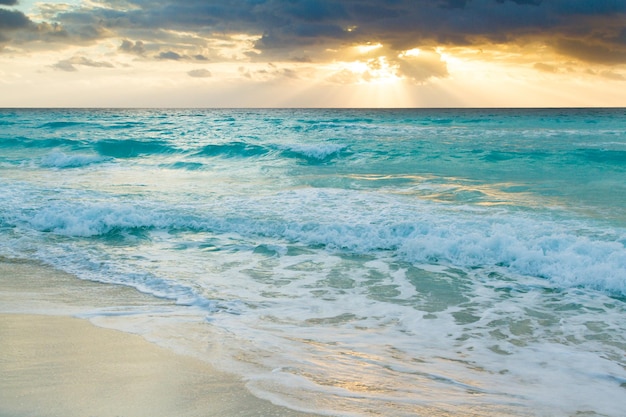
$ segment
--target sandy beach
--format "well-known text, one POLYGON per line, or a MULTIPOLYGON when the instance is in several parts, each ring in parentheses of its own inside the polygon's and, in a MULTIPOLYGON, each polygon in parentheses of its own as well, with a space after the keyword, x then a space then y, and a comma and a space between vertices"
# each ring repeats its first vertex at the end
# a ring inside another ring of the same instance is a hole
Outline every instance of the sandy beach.
POLYGON ((1 301, 0 331, 0 417, 37 416, 89 417, 230 416, 300 416, 304 415, 254 397, 236 377, 219 372, 203 361, 174 353, 147 341, 140 336, 95 326, 88 321, 61 314, 62 310, 79 312, 91 303, 106 303, 105 299, 93 300, 98 288, 101 296, 110 291, 121 291, 128 294, 126 301, 135 302, 148 297, 127 288, 119 288, 78 280, 66 274, 28 263, 2 262, 0 266, 1 301), (89 287, 89 292, 83 291, 85 286, 89 287))

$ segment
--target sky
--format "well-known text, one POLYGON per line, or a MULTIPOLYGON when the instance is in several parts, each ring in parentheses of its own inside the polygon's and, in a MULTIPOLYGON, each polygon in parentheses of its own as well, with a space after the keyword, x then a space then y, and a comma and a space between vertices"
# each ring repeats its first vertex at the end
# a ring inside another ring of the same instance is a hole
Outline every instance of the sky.
POLYGON ((626 0, 175 0, 0 0, 0 107, 596 107, 626 107, 626 0))

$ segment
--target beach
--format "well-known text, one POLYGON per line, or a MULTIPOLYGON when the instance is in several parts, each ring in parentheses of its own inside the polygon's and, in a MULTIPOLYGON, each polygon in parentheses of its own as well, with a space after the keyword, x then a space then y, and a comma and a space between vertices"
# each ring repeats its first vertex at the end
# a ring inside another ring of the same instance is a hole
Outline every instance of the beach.
MULTIPOLYGON (((77 314, 84 313, 107 301, 103 297, 113 291, 120 297, 117 302, 135 303, 145 296, 130 288, 114 288, 101 284, 81 281, 69 275, 41 266, 25 262, 0 262, 0 311, 0 417, 43 416, 51 417, 184 416, 305 416, 255 397, 247 391, 243 382, 236 377, 220 372, 201 360, 172 352, 147 341, 140 336, 95 326, 87 320, 72 317, 70 313, 77 314)), ((162 302, 152 299, 153 304, 162 302)))

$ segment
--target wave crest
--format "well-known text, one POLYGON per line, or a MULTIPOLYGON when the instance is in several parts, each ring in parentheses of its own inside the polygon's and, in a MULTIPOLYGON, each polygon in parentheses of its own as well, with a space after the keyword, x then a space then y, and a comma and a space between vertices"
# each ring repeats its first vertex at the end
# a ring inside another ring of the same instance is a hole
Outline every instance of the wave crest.
POLYGON ((197 156, 220 157, 252 157, 265 155, 269 153, 269 149, 265 147, 244 142, 238 141, 222 144, 210 144, 205 146, 198 152, 193 155, 197 156))
POLYGON ((176 152, 178 150, 167 144, 167 142, 158 140, 152 140, 144 141, 127 139, 125 140, 104 140, 100 141, 95 144, 95 149, 102 155, 118 158, 131 158, 144 155, 159 154, 167 154, 176 152))
POLYGON ((439 204, 412 204, 410 208, 400 200, 382 202, 364 194, 338 193, 332 195, 327 191, 309 194, 303 193, 277 195, 252 202, 235 200, 222 202, 227 211, 219 207, 180 210, 176 208, 132 206, 110 203, 87 203, 75 206, 61 203, 23 214, 23 221, 38 231, 76 237, 106 237, 112 234, 134 235, 156 229, 174 233, 187 231, 233 234, 262 243, 266 239, 276 239, 326 250, 363 254, 384 252, 391 256, 410 263, 437 263, 470 270, 477 269, 495 270, 504 268, 516 274, 544 278, 561 287, 583 286, 626 295, 626 232, 618 230, 608 231, 572 223, 560 223, 550 219, 528 218, 484 210, 480 215, 463 209, 449 210, 439 204))
POLYGON ((317 162, 323 162, 328 161, 338 156, 342 153, 347 151, 348 147, 342 144, 291 144, 287 145, 279 145, 278 147, 286 157, 295 157, 317 162))
POLYGON ((41 159, 41 166, 51 168, 75 168, 82 167, 110 160, 110 158, 107 158, 96 155, 68 155, 60 151, 56 151, 48 154, 41 159))

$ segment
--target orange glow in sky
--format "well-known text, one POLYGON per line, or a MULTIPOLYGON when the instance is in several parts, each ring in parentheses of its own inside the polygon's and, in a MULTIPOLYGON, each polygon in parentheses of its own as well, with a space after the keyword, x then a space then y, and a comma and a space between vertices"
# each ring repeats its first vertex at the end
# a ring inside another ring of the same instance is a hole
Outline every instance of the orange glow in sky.
POLYGON ((185 1, 96 0, 59 2, 0 0, 0 106, 7 107, 330 107, 506 107, 626 106, 626 2, 593 3, 595 7, 571 7, 567 1, 512 0, 438 1, 336 1, 326 0, 290 2, 280 0, 251 2, 185 1))

